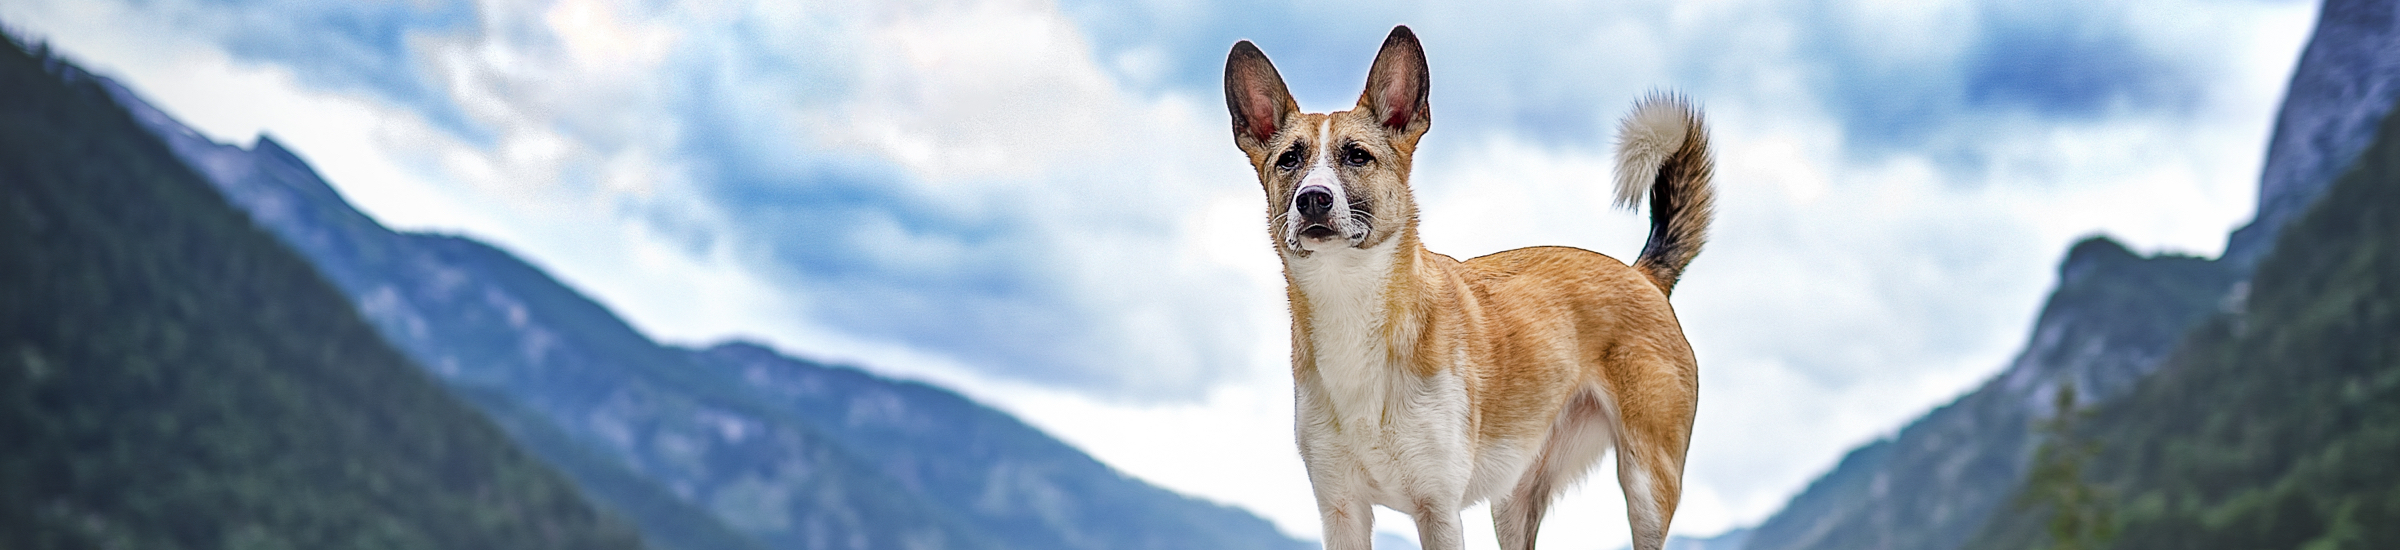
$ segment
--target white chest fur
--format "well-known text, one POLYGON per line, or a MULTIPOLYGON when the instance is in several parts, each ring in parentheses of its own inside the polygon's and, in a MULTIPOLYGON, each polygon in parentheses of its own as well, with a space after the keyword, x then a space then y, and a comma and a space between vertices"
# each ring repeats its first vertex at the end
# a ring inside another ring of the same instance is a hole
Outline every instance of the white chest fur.
POLYGON ((1386 330, 1385 293, 1399 246, 1395 238, 1372 248, 1329 248, 1289 261, 1299 293, 1308 301, 1312 358, 1323 382, 1322 389, 1340 424, 1368 428, 1379 423, 1404 373, 1386 330))
POLYGON ((1407 368, 1415 344, 1392 342, 1385 295, 1398 245, 1389 242, 1372 249, 1338 248, 1321 250, 1288 264, 1309 309, 1309 345, 1317 374, 1300 382, 1300 437, 1314 483, 1346 487, 1368 500, 1398 509, 1440 503, 1453 507, 1465 505, 1513 485, 1531 455, 1519 445, 1500 445, 1479 449, 1470 432, 1468 396, 1457 365, 1464 357, 1446 357, 1451 364, 1422 377, 1407 368))
POLYGON ((1301 440, 1315 483, 1345 487, 1371 501, 1400 509, 1440 502, 1456 503, 1466 493, 1474 455, 1467 431, 1467 400, 1456 370, 1440 369, 1432 376, 1418 376, 1407 367, 1414 344, 1392 342, 1385 296, 1399 245, 1388 241, 1377 247, 1325 249, 1290 263, 1295 283, 1308 301, 1310 332, 1307 336, 1317 374, 1301 384, 1301 440))

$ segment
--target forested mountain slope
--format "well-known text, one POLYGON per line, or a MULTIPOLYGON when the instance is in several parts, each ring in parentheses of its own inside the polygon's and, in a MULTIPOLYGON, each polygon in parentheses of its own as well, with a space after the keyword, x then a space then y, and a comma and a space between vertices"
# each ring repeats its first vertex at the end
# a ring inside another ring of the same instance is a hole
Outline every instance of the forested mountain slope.
MULTIPOLYGON (((2212 318, 2186 339, 2163 368, 2121 399, 2104 404, 2076 435, 2099 446, 2085 471, 2122 527, 2112 549, 2400 548, 2400 427, 2400 117, 2386 117, 2379 138, 2306 214, 2284 228, 2273 250, 2261 260, 2240 308, 2212 318)), ((2043 520, 2054 510, 2035 507, 2013 510, 1995 519, 1971 549, 2014 550, 2049 541, 2043 520)))
POLYGON ((0 49, 0 547, 15 550, 111 548, 477 549, 640 549, 634 530, 588 505, 572 485, 514 446, 507 436, 387 344, 310 264, 251 222, 134 121, 79 69, 8 40, 0 49))

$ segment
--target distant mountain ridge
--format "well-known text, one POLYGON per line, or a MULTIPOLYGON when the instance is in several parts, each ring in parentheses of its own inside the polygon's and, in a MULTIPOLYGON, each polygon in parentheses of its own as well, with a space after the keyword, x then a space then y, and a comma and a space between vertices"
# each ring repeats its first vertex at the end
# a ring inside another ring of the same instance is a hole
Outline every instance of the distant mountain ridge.
POLYGON ((2254 222, 2229 236, 2226 253, 2218 260, 2168 255, 2141 259, 2105 237, 2075 244, 2061 265, 2059 286, 2049 298, 2025 347, 2006 369, 1970 393, 1911 422, 1894 436, 1857 448, 1755 529, 1745 548, 1750 550, 1957 549, 1974 537, 2022 485, 2033 446, 2032 421, 2049 413, 2049 400, 2062 383, 2074 383, 2084 404, 2103 403, 2121 397, 2153 372, 2197 323, 2243 302, 2253 267, 2269 252, 2283 226, 2301 215, 2373 139, 2376 126, 2400 95, 2400 16, 2390 0, 2328 0, 2287 92, 2262 172, 2259 211, 2254 222))
POLYGON ((643 546, 636 531, 587 502, 574 485, 513 444, 503 431, 388 344, 304 258, 252 223, 110 99, 89 74, 39 48, 29 53, 11 37, 0 37, 0 402, 0 547, 15 550, 114 548, 632 550, 643 546))
POLYGON ((1250 513, 1177 495, 1122 475, 1046 434, 948 391, 790 359, 751 344, 687 351, 654 343, 598 304, 506 252, 464 237, 392 232, 350 206, 300 158, 266 135, 249 149, 212 142, 113 83, 106 84, 114 97, 252 218, 310 258, 389 339, 490 415, 531 451, 563 470, 596 499, 633 519, 653 546, 683 550, 734 548, 1119 549, 1294 548, 1306 547, 1250 513), (850 390, 840 396, 807 390, 825 384, 850 390))
POLYGON ((1195 502, 1128 477, 1011 416, 930 384, 891 381, 854 369, 821 365, 788 357, 756 344, 735 342, 691 352, 695 361, 720 379, 739 380, 781 413, 817 421, 827 435, 863 456, 876 457, 876 469, 914 493, 966 508, 965 520, 1004 539, 1040 541, 1055 548, 1279 548, 1308 545, 1258 535, 1275 531, 1262 519, 1234 508, 1195 502))

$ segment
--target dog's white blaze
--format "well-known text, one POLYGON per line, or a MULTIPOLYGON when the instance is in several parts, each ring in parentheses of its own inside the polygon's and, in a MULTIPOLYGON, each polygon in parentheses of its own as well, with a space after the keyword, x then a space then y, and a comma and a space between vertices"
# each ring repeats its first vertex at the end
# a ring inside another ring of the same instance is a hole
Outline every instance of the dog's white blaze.
POLYGON ((1330 163, 1326 160, 1331 157, 1332 147, 1331 116, 1320 121, 1320 126, 1317 136, 1317 152, 1315 156, 1317 168, 1330 168, 1330 163))

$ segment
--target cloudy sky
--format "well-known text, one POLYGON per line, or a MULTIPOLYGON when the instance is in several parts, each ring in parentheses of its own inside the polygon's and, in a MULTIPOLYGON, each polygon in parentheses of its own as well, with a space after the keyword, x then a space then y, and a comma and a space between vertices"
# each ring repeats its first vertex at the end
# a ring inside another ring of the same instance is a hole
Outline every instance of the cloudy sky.
MULTIPOLYGON (((1428 48, 1436 123, 1418 155, 1417 190, 1427 245, 1460 258, 1528 245, 1571 244, 1629 259, 1639 249, 1645 218, 1607 208, 1609 127, 1637 96, 1676 89, 1705 105, 1719 152, 1720 223, 1674 299, 1702 362, 1703 397, 1678 533, 1703 535, 1760 521, 1849 448, 1882 435, 1996 372, 2022 340, 2063 250, 2077 237, 2105 232, 2140 250, 2212 254, 2249 214, 2272 112, 2317 8, 2299 0, 1726 1, 1453 3, 954 0, 790 2, 18 0, 0 4, 0 22, 126 84, 217 140, 247 144, 266 131, 308 158, 360 207, 394 228, 467 234, 515 250, 667 342, 699 344, 735 337, 956 388, 1044 427, 1124 470, 1167 487, 1255 510, 1299 537, 1319 530, 1291 441, 1286 315, 1259 189, 1232 144, 1218 84, 1225 52, 1236 39, 1253 39, 1277 62, 1305 110, 1347 109, 1381 38, 1394 23, 1411 24, 1428 48)), ((1623 543, 1622 503, 1609 479, 1569 497, 1544 530, 1545 541, 1584 548, 1623 543)), ((1407 532, 1401 516, 1385 515, 1382 529, 1407 532)))

